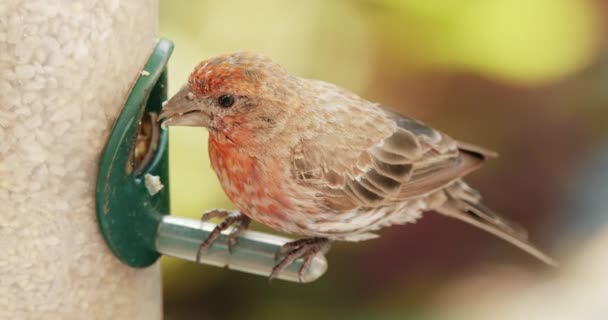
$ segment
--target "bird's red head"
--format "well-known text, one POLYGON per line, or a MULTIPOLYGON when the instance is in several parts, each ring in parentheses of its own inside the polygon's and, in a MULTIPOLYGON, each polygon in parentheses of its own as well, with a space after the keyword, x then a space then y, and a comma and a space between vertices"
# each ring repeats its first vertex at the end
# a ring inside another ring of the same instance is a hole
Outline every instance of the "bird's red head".
POLYGON ((188 82, 191 92, 199 96, 211 96, 228 92, 235 94, 246 95, 258 95, 263 82, 268 78, 268 74, 267 70, 272 63, 267 58, 250 53, 236 53, 228 56, 220 56, 201 62, 194 70, 191 74, 188 82))
POLYGON ((255 53, 239 52, 211 58, 200 63, 190 75, 188 83, 166 104, 160 117, 166 119, 165 124, 174 125, 203 126, 209 128, 212 134, 225 137, 235 142, 239 140, 250 144, 255 140, 260 141, 269 139, 280 130, 275 130, 282 119, 288 117, 295 105, 292 101, 297 98, 298 79, 286 73, 283 67, 264 56, 255 53))

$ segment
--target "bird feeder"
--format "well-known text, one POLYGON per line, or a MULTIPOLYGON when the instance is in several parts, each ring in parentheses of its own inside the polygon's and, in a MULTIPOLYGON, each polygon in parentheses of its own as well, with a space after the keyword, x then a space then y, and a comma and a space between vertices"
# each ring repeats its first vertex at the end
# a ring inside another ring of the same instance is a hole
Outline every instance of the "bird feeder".
MULTIPOLYGON (((215 228, 215 224, 167 215, 170 211, 169 199, 170 185, 168 170, 168 132, 158 124, 156 116, 162 109, 162 104, 167 98, 167 85, 166 66, 173 48, 169 40, 160 40, 136 82, 114 126, 102 156, 97 184, 96 200, 97 214, 101 231, 110 249, 123 263, 136 268, 146 267, 152 264, 163 254, 195 262, 201 244, 215 228)), ((252 231, 243 232, 231 253, 228 249, 228 229, 201 255, 199 262, 260 275, 268 276, 276 263, 275 252, 290 239, 252 231)), ((303 260, 299 259, 276 277, 286 280, 309 282, 321 276, 327 268, 326 259, 321 255, 317 255, 300 279, 298 272, 303 260)))

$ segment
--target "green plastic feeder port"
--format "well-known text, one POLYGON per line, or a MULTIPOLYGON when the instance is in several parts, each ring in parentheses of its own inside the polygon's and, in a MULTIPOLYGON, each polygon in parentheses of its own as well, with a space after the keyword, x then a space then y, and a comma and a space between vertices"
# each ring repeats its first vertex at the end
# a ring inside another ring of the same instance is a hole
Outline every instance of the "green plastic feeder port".
MULTIPOLYGON (((170 211, 169 193, 168 132, 157 124, 156 115, 162 110, 162 104, 167 98, 167 63, 174 47, 170 40, 160 39, 135 83, 115 124, 101 157, 96 193, 96 206, 99 225, 105 241, 116 257, 129 266, 139 268, 151 265, 163 254, 195 262, 199 245, 214 228, 214 224, 167 215, 170 211)), ((268 276, 276 262, 274 258, 276 250, 290 239, 248 230, 239 237, 232 253, 228 252, 227 241, 230 229, 224 232, 201 257, 200 262, 255 274, 268 276)), ((322 275, 327 268, 326 258, 318 254, 303 275, 302 282, 314 281, 322 275)), ((281 280, 299 281, 298 271, 303 261, 298 259, 277 277, 281 280)))

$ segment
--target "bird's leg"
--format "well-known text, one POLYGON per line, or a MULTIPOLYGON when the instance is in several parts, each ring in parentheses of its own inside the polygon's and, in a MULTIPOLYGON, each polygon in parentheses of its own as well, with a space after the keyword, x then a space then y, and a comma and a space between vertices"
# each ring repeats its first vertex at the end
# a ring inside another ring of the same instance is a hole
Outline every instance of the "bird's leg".
POLYGON ((325 254, 329 251, 331 243, 330 243, 329 239, 320 237, 309 238, 301 239, 286 243, 278 249, 275 255, 275 260, 282 259, 273 268, 268 280, 269 284, 283 270, 297 259, 302 257, 304 260, 299 270, 299 279, 302 283, 302 276, 304 272, 310 265, 314 257, 319 253, 325 254))
POLYGON ((230 211, 222 209, 215 209, 205 212, 201 218, 201 222, 204 222, 214 218, 219 218, 224 220, 219 224, 218 224, 205 240, 200 245, 196 258, 196 262, 199 263, 201 254, 210 247, 211 244, 220 236, 221 232, 232 226, 232 229, 228 237, 228 249, 230 253, 232 253, 232 249, 236 242, 236 237, 246 230, 251 222, 250 218, 238 211, 230 211))

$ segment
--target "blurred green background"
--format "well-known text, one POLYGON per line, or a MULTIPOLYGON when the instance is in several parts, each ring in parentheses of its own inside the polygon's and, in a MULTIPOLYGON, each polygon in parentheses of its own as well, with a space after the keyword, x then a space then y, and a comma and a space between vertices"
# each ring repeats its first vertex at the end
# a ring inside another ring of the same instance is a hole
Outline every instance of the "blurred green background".
MULTIPOLYGON (((185 81, 196 63, 211 56, 237 50, 259 51, 275 59, 296 75, 333 82, 374 101, 381 102, 463 140, 489 147, 502 155, 467 180, 480 189, 490 206, 528 227, 535 241, 554 252, 574 246, 587 234, 592 233, 597 222, 583 212, 563 212, 586 184, 579 175, 593 155, 607 147, 608 133, 608 57, 606 46, 608 5, 601 1, 565 0, 361 0, 357 1, 215 0, 160 0, 160 35, 175 41, 175 50, 170 62, 170 92, 175 92, 185 81)), ((166 319, 432 319, 439 296, 454 282, 473 274, 487 274, 507 266, 543 273, 544 267, 518 250, 482 232, 434 214, 428 214, 418 224, 385 228, 380 239, 359 243, 337 243, 328 255, 330 270, 316 283, 303 285, 275 281, 271 287, 260 277, 164 258, 163 265, 166 319)), ((172 213, 198 219, 205 210, 215 207, 232 208, 210 167, 206 149, 206 133, 203 129, 174 127, 170 130, 172 213)))

